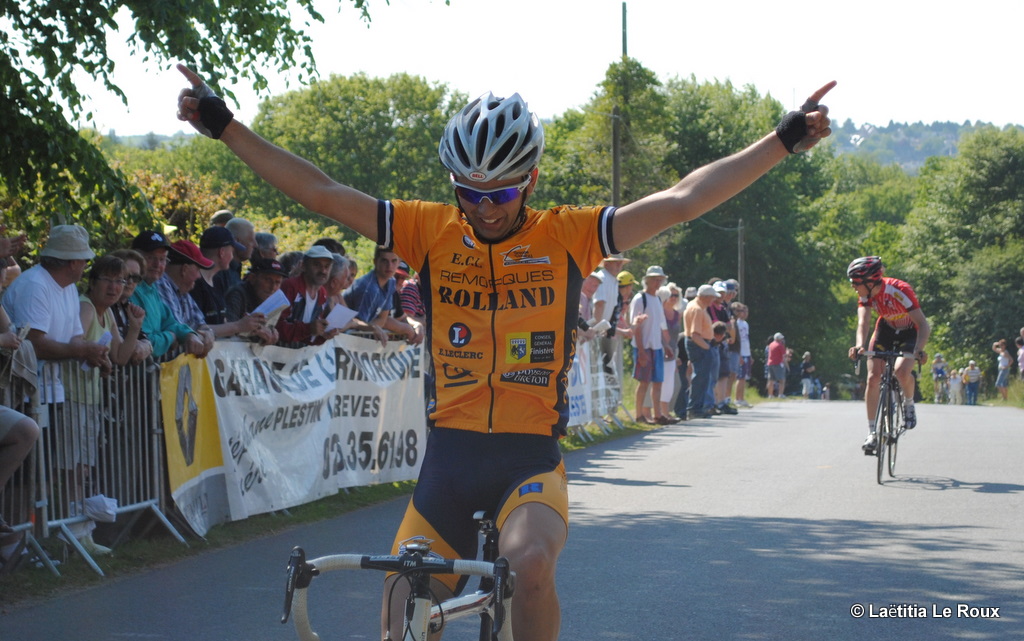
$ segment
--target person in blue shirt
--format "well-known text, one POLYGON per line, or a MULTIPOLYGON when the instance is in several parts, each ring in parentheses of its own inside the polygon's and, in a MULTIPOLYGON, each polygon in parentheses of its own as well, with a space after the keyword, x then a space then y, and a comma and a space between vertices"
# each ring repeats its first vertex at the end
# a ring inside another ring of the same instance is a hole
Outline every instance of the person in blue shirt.
POLYGON ((352 286, 344 292, 343 297, 347 306, 356 312, 358 319, 394 334, 402 335, 411 344, 420 344, 424 339, 423 325, 411 319, 407 322, 395 318, 391 313, 394 306, 396 286, 395 274, 400 262, 399 257, 393 252, 378 246, 374 254, 374 270, 353 281, 352 286))

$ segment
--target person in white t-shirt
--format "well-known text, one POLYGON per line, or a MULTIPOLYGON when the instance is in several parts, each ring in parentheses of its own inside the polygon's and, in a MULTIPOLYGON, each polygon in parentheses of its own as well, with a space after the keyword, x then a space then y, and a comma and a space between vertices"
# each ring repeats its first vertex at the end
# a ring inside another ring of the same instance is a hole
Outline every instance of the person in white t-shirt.
POLYGON ((654 265, 649 267, 642 280, 644 289, 635 296, 630 304, 630 316, 632 320, 634 369, 633 375, 637 382, 635 409, 638 423, 666 425, 675 424, 675 420, 661 412, 661 390, 664 379, 664 361, 666 357, 674 359, 675 355, 668 332, 662 302, 656 293, 668 277, 660 266, 654 265), (654 409, 651 416, 646 415, 645 405, 648 391, 650 391, 654 409))
POLYGON ((750 343, 748 316, 748 306, 735 300, 731 306, 736 322, 737 339, 740 345, 739 355, 740 359, 735 388, 735 401, 737 406, 747 408, 752 407, 750 403, 745 400, 745 390, 752 371, 752 355, 750 343))

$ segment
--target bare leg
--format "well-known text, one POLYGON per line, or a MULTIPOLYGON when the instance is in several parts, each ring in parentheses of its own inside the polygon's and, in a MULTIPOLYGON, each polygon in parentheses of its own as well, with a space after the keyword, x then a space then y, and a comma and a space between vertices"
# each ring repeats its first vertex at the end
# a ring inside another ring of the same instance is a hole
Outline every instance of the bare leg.
POLYGON ((512 631, 516 641, 556 641, 560 627, 560 608, 555 585, 555 573, 558 556, 564 547, 567 535, 567 526, 561 515, 548 506, 540 503, 526 503, 514 509, 502 527, 499 540, 500 554, 509 559, 511 568, 517 575, 512 611, 512 631))

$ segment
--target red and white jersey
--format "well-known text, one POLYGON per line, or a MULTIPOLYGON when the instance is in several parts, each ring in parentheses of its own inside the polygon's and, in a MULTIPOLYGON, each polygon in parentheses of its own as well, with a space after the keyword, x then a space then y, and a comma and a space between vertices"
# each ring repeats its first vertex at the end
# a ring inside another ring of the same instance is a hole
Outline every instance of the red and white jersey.
POLYGON ((881 285, 870 299, 859 298, 859 307, 871 307, 878 315, 883 320, 892 327, 899 330, 908 329, 915 326, 909 312, 920 307, 913 288, 907 283, 895 278, 883 277, 881 285))

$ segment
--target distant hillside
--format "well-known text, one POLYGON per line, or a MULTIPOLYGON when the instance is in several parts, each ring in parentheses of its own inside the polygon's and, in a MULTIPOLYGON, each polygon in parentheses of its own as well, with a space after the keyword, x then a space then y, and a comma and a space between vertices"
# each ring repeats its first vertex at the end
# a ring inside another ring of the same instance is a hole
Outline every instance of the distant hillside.
MULTIPOLYGON (((951 156, 957 154, 957 144, 962 135, 993 125, 979 121, 960 124, 948 122, 937 122, 927 125, 920 122, 910 124, 890 122, 887 126, 882 127, 866 124, 857 127, 850 119, 834 130, 832 142, 838 152, 862 155, 885 165, 896 163, 910 174, 916 175, 929 156, 951 156)), ((120 136, 112 131, 107 134, 108 142, 145 149, 155 149, 165 143, 185 135, 181 133, 171 136, 153 134, 120 136)))
POLYGON ((883 164, 897 164, 910 174, 917 174, 927 158, 933 156, 951 156, 957 154, 957 144, 962 135, 994 125, 981 122, 959 124, 948 122, 937 122, 927 125, 920 122, 911 124, 890 122, 885 128, 872 125, 856 126, 848 119, 840 128, 834 128, 833 143, 839 153, 852 153, 862 155, 883 164))

